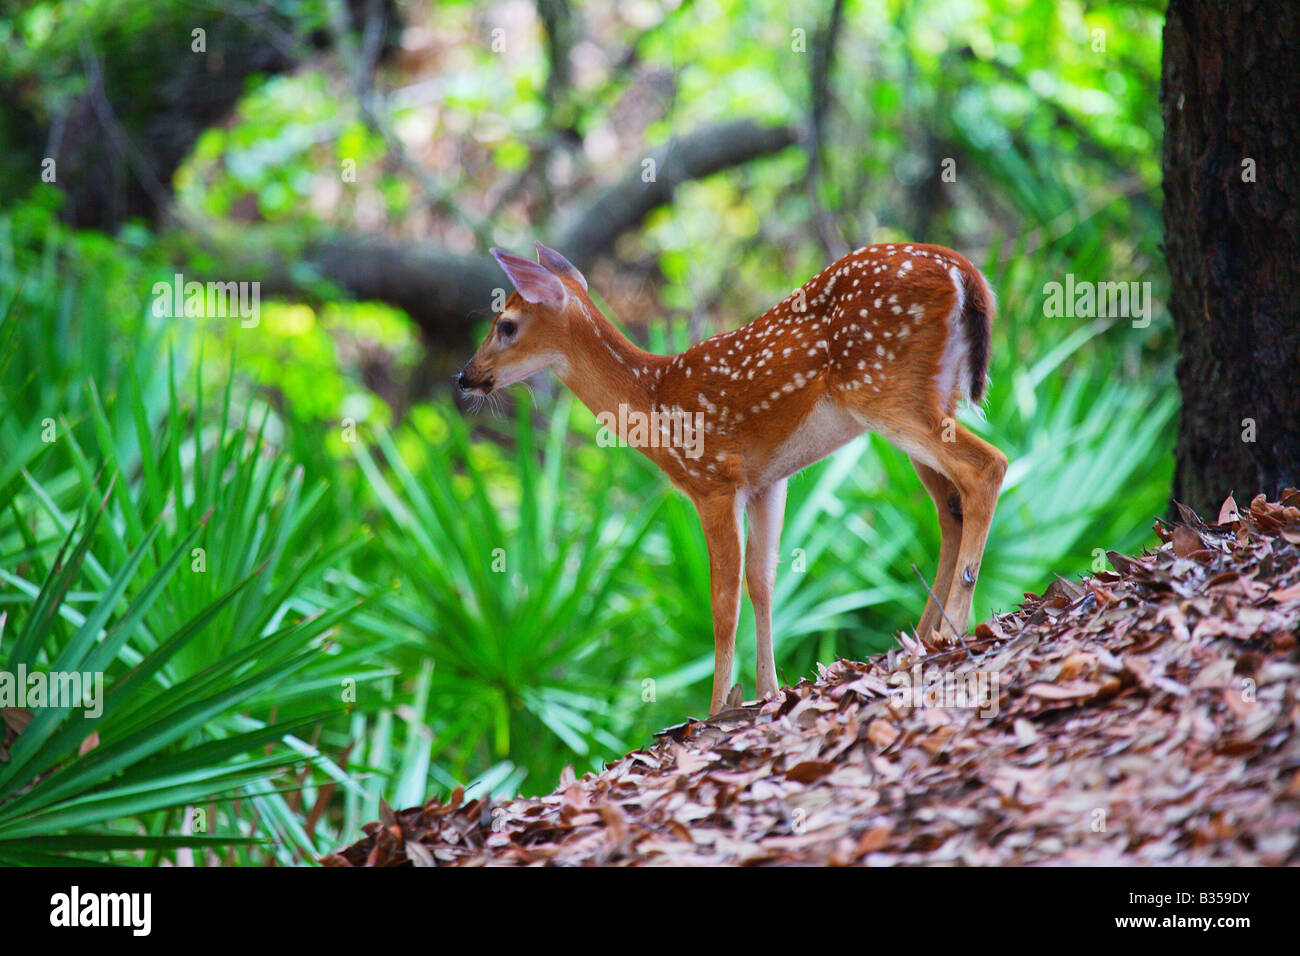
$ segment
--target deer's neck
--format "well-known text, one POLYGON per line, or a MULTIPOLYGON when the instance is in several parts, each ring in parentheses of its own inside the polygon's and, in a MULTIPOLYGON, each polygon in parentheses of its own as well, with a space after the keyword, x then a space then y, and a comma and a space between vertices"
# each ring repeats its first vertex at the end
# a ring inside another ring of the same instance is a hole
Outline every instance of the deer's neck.
POLYGON ((629 411, 648 412, 654 406, 660 370, 669 358, 640 349, 620 333, 594 306, 585 303, 589 318, 579 318, 571 324, 571 339, 559 377, 594 414, 610 413, 618 417, 621 405, 629 411))

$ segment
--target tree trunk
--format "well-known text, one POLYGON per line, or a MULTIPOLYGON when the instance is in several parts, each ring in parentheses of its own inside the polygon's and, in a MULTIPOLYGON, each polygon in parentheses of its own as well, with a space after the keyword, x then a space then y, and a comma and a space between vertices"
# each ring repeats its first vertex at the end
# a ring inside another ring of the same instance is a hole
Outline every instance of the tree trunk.
POLYGON ((1172 498, 1212 517, 1229 492, 1243 503, 1261 491, 1275 500, 1283 487, 1300 485, 1300 161, 1300 6, 1291 0, 1171 0, 1165 26, 1161 97, 1165 132, 1163 151, 1165 242, 1171 285, 1169 308, 1178 334, 1180 358, 1177 374, 1183 400, 1172 498))

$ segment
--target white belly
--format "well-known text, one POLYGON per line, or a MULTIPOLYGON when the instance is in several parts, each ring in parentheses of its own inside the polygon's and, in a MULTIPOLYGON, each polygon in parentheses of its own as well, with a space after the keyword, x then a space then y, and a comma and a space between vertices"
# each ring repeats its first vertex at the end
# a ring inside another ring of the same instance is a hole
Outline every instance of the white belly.
POLYGON ((827 398, 818 403, 795 429, 790 438, 776 449, 770 458, 762 466, 753 484, 757 487, 763 487, 788 476, 829 455, 863 432, 864 427, 832 400, 827 398))

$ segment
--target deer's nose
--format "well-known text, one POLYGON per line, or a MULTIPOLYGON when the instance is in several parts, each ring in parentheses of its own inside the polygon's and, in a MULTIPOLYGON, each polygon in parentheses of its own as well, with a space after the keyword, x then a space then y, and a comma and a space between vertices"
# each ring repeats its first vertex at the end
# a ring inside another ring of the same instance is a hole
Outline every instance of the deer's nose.
POLYGON ((470 391, 476 389, 480 389, 485 395, 492 390, 494 380, 493 376, 477 380, 472 379, 462 371, 455 377, 459 388, 463 391, 470 391))

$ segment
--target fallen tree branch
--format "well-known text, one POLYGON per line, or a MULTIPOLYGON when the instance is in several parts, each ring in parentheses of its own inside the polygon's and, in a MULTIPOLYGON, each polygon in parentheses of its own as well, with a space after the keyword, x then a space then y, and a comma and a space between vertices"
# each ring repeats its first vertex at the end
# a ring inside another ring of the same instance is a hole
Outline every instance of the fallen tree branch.
MULTIPOLYGON (((461 255, 431 243, 413 243, 376 235, 340 234, 312 239, 294 248, 258 241, 258 229, 241 228, 237 234, 203 233, 200 243, 212 261, 206 270, 208 277, 261 281, 263 295, 313 297, 312 281, 323 278, 354 299, 385 302, 405 311, 419 328, 426 347, 456 349, 464 343, 475 321, 487 315, 494 290, 506 282, 488 254, 461 255)), ((789 126, 762 126, 747 118, 713 124, 676 138, 648 157, 655 161, 655 177, 643 182, 641 161, 619 182, 595 194, 550 240, 582 269, 613 248, 615 239, 639 225, 651 210, 670 201, 676 186, 780 151, 796 142, 796 131, 789 126)))
POLYGON ((621 181, 603 191, 578 214, 561 227, 553 244, 582 269, 611 248, 615 239, 640 224, 653 209, 670 202, 677 186, 781 151, 797 141, 797 132, 791 126, 761 126, 748 118, 712 124, 673 140, 644 159, 653 159, 655 174, 652 182, 643 181, 644 160, 640 160, 621 181))

